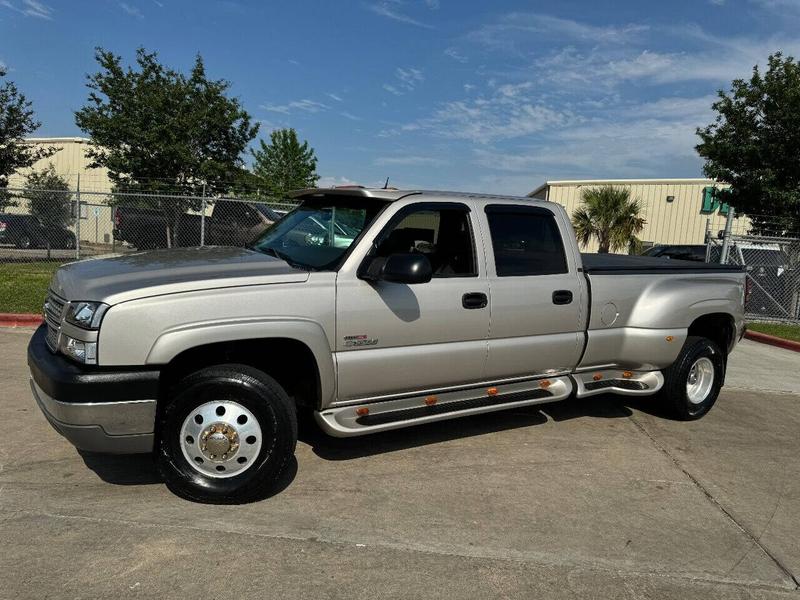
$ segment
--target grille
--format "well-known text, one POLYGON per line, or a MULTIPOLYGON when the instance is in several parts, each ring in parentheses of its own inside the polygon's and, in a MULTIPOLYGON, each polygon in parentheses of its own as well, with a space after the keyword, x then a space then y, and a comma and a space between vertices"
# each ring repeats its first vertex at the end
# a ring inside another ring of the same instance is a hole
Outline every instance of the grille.
POLYGON ((50 291, 48 294, 44 307, 44 316, 48 327, 46 340, 49 347, 54 353, 57 349, 59 333, 66 301, 50 291))

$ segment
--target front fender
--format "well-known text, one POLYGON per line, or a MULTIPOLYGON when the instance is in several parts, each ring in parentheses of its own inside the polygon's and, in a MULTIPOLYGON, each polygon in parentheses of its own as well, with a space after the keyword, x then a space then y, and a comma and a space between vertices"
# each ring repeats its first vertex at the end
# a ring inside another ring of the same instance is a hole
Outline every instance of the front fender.
POLYGON ((159 335, 148 352, 146 364, 166 364, 183 352, 199 346, 222 342, 232 342, 242 340, 285 338, 296 340, 307 346, 315 358, 319 371, 321 399, 322 406, 327 406, 334 398, 336 386, 336 379, 333 355, 330 349, 330 343, 321 325, 315 321, 293 317, 281 317, 269 318, 259 317, 234 320, 203 321, 186 324, 169 329, 159 335))

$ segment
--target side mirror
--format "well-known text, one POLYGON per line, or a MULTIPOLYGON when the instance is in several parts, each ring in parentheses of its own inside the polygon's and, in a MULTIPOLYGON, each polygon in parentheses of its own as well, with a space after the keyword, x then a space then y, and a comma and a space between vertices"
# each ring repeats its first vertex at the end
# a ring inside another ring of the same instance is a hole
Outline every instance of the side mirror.
POLYGON ((429 260, 426 255, 415 253, 397 253, 385 258, 378 257, 373 259, 363 278, 370 280, 382 280, 395 283, 413 284, 428 283, 432 277, 432 268, 429 260))

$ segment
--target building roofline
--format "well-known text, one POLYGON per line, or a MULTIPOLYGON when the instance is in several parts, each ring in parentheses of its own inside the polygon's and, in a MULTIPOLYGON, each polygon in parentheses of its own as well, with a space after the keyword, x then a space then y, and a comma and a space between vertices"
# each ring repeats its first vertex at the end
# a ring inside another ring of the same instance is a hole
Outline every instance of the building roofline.
POLYGON ((570 185, 603 185, 616 184, 625 185, 648 184, 714 184, 719 183, 712 179, 704 178, 645 178, 641 179, 596 179, 574 180, 548 180, 529 193, 528 196, 532 196, 544 190, 548 187, 570 185))
POLYGON ((80 143, 89 143, 91 139, 84 137, 29 137, 24 139, 24 142, 35 143, 63 143, 67 142, 80 143))

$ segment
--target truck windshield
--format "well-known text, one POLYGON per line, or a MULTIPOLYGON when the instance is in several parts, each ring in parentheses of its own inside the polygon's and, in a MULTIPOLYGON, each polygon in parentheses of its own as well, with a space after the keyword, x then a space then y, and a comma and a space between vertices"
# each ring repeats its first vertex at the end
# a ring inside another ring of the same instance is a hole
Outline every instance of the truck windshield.
POLYGON ((250 247, 254 250, 279 257, 295 267, 308 270, 335 270, 357 237, 365 230, 387 203, 373 199, 351 198, 327 198, 307 200, 271 227, 250 247))

